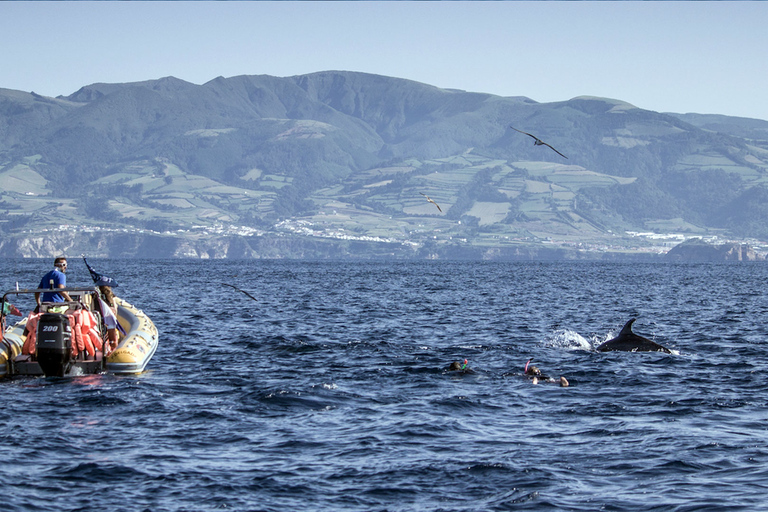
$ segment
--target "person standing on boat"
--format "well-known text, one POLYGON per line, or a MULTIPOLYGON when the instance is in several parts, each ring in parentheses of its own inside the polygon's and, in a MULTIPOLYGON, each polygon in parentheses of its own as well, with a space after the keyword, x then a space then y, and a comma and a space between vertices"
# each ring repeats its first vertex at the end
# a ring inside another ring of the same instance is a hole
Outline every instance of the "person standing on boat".
MULTIPOLYGON (((65 273, 67 268, 67 259, 64 257, 57 257, 54 262, 54 269, 44 275, 38 287, 40 289, 54 289, 66 288, 66 277, 65 273)), ((56 302, 73 301, 67 292, 44 292, 42 295, 42 302, 56 302)), ((42 305, 41 304, 40 292, 34 294, 38 306, 42 305)))
POLYGON ((110 286, 103 285, 99 285, 99 289, 103 298, 100 298, 102 312, 105 325, 107 329, 110 348, 113 350, 117 348, 119 336, 117 331, 118 327, 117 316, 117 306, 114 293, 112 291, 110 286))

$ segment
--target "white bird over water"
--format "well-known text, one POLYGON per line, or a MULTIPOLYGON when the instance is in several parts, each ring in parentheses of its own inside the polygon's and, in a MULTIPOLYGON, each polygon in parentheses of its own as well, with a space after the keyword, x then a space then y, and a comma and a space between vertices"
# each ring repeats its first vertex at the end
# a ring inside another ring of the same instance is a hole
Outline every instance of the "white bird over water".
POLYGON ((548 147, 554 151, 561 156, 567 159, 567 157, 561 153, 556 149, 549 144, 544 142, 537 137, 531 134, 517 129, 512 126, 509 127, 513 129, 514 130, 519 132, 531 137, 535 140, 534 144, 535 146, 544 145, 548 147))
POLYGON ((442 213, 442 210, 440 206, 433 200, 430 197, 425 194, 420 192, 420 194, 424 196, 427 200, 429 202, 435 205, 439 211, 440 212, 442 213))

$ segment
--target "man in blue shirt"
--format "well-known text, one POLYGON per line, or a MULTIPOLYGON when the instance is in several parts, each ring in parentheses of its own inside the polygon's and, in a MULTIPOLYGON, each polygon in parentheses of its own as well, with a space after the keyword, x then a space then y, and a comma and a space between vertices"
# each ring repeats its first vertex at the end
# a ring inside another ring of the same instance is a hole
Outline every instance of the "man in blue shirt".
MULTIPOLYGON (((65 257, 57 257, 54 262, 54 269, 44 275, 38 287, 40 289, 57 289, 66 287, 66 275, 67 261, 65 257)), ((72 300, 67 292, 54 293, 52 292, 45 292, 42 296, 42 302, 63 302, 72 300)), ((40 293, 36 293, 35 298, 38 305, 41 305, 40 293)))

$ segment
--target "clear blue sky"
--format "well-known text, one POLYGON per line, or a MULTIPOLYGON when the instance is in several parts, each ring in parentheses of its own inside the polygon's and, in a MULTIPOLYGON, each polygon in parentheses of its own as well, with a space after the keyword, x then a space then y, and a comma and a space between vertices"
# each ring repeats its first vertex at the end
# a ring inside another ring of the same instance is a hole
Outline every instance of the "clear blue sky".
POLYGON ((360 71, 414 80, 437 86, 509 96, 527 96, 539 102, 562 101, 582 94, 620 99, 642 108, 660 111, 711 113, 768 119, 768 2, 462 2, 66 2, 0 2, 0 88, 17 89, 52 96, 71 94, 82 86, 97 82, 127 82, 172 76, 200 85, 218 76, 253 74, 288 76, 326 70, 360 71))

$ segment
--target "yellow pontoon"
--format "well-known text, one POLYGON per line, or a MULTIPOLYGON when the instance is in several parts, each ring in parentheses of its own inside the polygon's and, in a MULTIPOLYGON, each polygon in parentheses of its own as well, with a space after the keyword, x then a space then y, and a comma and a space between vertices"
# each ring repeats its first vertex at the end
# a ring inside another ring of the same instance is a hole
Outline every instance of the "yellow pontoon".
POLYGON ((121 329, 117 348, 110 352, 108 343, 104 343, 107 331, 95 288, 65 288, 57 291, 66 291, 73 301, 67 302, 43 302, 37 313, 28 315, 13 325, 6 325, 8 319, 5 306, 11 300, 28 299, 36 293, 51 292, 43 289, 13 290, 5 293, 0 304, 0 326, 2 333, 0 344, 0 378, 19 375, 71 376, 99 373, 133 374, 142 372, 157 349, 158 335, 156 327, 145 313, 122 299, 116 297, 118 322, 121 329), (93 342, 88 344, 88 350, 79 350, 77 340, 81 326, 76 320, 82 316, 95 320, 95 325, 90 326, 96 333, 91 335, 93 342))

